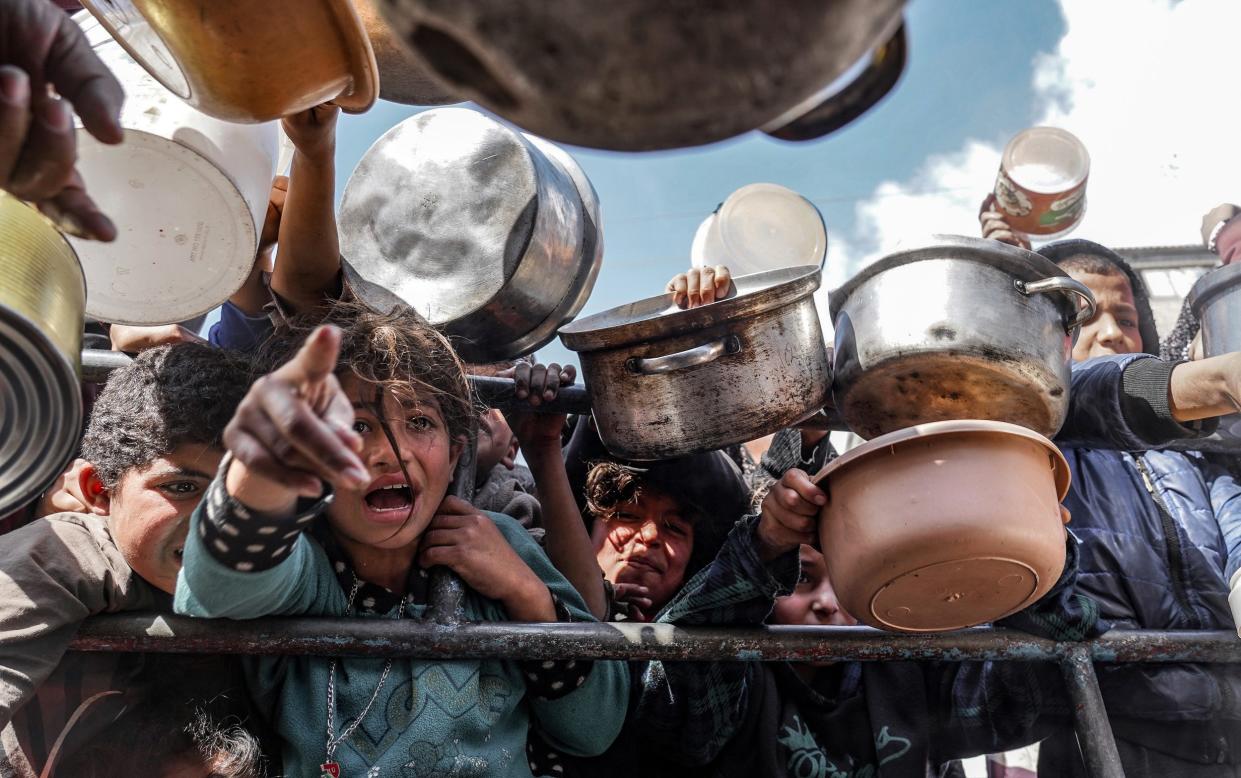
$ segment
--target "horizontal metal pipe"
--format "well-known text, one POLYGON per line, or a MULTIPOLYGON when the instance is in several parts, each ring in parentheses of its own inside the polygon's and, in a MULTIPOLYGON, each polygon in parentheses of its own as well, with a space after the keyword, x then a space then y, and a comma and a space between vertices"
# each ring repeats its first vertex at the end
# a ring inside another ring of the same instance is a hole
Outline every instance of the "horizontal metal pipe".
MULTIPOLYGON (((526 400, 517 400, 515 393, 515 384, 511 379, 482 376, 468 376, 480 402, 490 407, 505 409, 516 406, 529 408, 538 413, 560 413, 586 415, 592 411, 588 392, 584 386, 576 385, 560 389, 557 398, 551 402, 545 402, 538 406, 529 406, 526 400)), ((83 349, 81 353, 82 359, 82 380, 91 383, 104 383, 111 371, 129 364, 132 358, 121 352, 93 349, 83 349)), ((847 430, 842 420, 834 415, 817 414, 798 426, 818 429, 847 430)))
POLYGON ((985 628, 926 635, 891 634, 863 627, 837 628, 791 626, 682 628, 661 624, 619 623, 468 623, 446 627, 429 622, 362 619, 268 618, 249 621, 202 620, 164 615, 135 613, 100 616, 85 621, 71 647, 79 651, 141 651, 183 653, 399 656, 443 659, 456 658, 555 659, 559 658, 760 661, 1060 660, 1071 647, 1085 647, 1096 662, 1241 662, 1241 640, 1229 632, 1112 632, 1085 644, 1059 643, 1015 631, 985 628))

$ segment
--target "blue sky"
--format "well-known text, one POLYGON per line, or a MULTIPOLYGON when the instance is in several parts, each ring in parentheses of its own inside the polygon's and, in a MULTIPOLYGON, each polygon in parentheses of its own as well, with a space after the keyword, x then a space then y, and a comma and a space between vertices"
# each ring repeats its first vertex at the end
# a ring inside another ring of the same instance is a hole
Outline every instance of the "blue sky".
MULTIPOLYGON (((804 193, 824 212, 830 235, 856 240, 855 207, 886 180, 906 180, 928 157, 958 150, 969 138, 996 144, 1038 119, 1031 79, 1036 55, 1053 51, 1066 30, 1059 7, 1051 0, 993 4, 958 0, 914 0, 906 11, 911 53, 904 77, 885 102, 846 129, 813 143, 788 144, 756 133, 704 147, 668 152, 625 154, 569 147, 598 190, 602 205, 606 249, 601 274, 584 313, 594 312, 660 292, 670 276, 689 265, 690 241, 699 222, 734 189, 749 183, 768 180, 804 193)), ((354 166, 371 143, 394 124, 422 109, 382 102, 365 115, 343 117, 338 132, 338 196, 354 166)), ((575 359, 556 342, 539 351, 545 361, 575 359)), ((977 182, 979 196, 988 190, 990 180, 977 182)), ((838 259, 829 248, 828 262, 838 259)))

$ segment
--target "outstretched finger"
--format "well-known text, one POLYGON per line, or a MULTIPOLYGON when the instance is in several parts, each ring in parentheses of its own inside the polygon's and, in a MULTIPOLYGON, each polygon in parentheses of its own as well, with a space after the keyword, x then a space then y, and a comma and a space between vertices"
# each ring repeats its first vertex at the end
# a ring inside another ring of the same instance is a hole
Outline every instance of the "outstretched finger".
POLYGON ((73 171, 68 184, 52 198, 43 200, 38 203, 39 210, 55 223, 64 231, 77 236, 107 242, 114 241, 118 233, 114 224, 98 207, 91 197, 86 193, 79 172, 73 171))
POLYGON ((48 97, 43 98, 33 97, 33 118, 28 128, 25 145, 9 179, 8 188, 17 196, 30 201, 40 201, 54 197, 70 183, 76 160, 76 143, 71 113, 65 101, 48 97))
POLYGON ((512 370, 512 377, 515 383, 515 397, 520 400, 529 398, 531 394, 531 365, 525 362, 519 362, 512 370))
POLYGON ((325 480, 345 488, 357 488, 369 482, 369 473, 354 450, 342 441, 335 428, 317 416, 304 399, 292 393, 277 390, 264 392, 258 396, 263 411, 297 452, 309 462, 313 471, 325 480))
POLYGON ((320 325, 309 335, 296 355, 273 374, 291 385, 302 388, 321 381, 334 372, 338 357, 341 338, 340 330, 331 325, 320 325))

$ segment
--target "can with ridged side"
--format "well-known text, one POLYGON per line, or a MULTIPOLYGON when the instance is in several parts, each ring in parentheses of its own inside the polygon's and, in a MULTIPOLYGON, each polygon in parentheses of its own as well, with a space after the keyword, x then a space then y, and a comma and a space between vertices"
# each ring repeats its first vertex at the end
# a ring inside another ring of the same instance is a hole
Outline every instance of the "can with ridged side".
POLYGON ((76 254, 60 232, 35 209, 0 191, 0 517, 7 514, 45 491, 65 468, 77 448, 82 422, 82 404, 79 382, 81 345, 86 291, 84 276, 76 254))

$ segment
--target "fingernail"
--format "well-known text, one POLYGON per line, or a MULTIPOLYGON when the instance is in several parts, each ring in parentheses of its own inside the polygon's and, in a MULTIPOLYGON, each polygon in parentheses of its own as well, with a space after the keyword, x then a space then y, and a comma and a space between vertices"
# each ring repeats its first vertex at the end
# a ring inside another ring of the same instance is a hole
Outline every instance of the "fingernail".
POLYGON ((815 496, 815 503, 821 506, 826 504, 827 501, 825 496, 820 495, 815 496))
POLYGON ((59 132, 67 131, 72 125, 71 115, 64 101, 59 99, 49 100, 42 112, 41 121, 52 130, 59 132))
POLYGON ((0 69, 0 93, 6 103, 24 105, 29 99, 29 81, 22 73, 12 68, 0 69))

